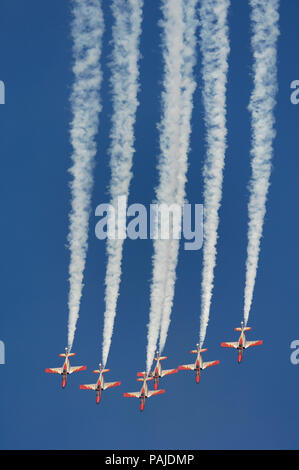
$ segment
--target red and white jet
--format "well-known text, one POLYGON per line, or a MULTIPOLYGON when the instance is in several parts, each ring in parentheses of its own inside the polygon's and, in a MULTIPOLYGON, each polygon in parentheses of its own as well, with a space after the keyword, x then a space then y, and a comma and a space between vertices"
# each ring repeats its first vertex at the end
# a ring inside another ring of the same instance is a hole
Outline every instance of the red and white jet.
POLYGON ((101 397, 102 391, 107 389, 121 385, 121 381, 113 382, 105 382, 103 374, 110 371, 110 369, 103 369, 102 364, 99 365, 99 370, 94 370, 93 373, 95 373, 99 374, 99 376, 96 383, 94 384, 90 384, 80 385, 80 389, 87 390, 91 390, 96 391, 96 403, 99 404, 101 400, 101 397))
MULTIPOLYGON (((154 380, 154 390, 158 390, 159 380, 159 378, 161 378, 167 375, 173 374, 178 372, 178 369, 162 370, 162 367, 159 361, 164 360, 168 358, 165 356, 160 356, 159 352, 157 350, 156 356, 154 359, 156 362, 156 364, 153 371, 148 374, 148 377, 152 377, 154 380)), ((146 372, 138 372, 137 375, 139 377, 146 377, 146 372)))
POLYGON ((145 402, 146 398, 160 394, 165 393, 165 390, 161 389, 162 390, 155 390, 149 391, 148 388, 147 381, 151 380, 154 378, 152 377, 144 377, 142 378, 138 378, 137 381, 142 381, 143 383, 140 391, 139 392, 135 392, 125 393, 123 395, 124 397, 128 397, 139 398, 140 400, 140 411, 143 411, 145 406, 145 402))
POLYGON ((207 368, 211 366, 218 365, 220 361, 219 360, 208 362, 203 362, 202 358, 201 353, 207 351, 207 349, 200 349, 200 344, 196 344, 197 348, 196 350, 191 350, 190 353, 198 355, 194 364, 183 365, 178 368, 180 370, 190 370, 195 371, 195 377, 197 385, 200 381, 200 375, 201 375, 200 371, 207 368))
POLYGON ((263 344, 263 340, 253 341, 247 341, 246 339, 245 332, 250 330, 253 328, 249 327, 244 327, 244 323, 242 321, 241 323, 241 328, 234 328, 235 331, 240 331, 241 333, 238 342, 222 342, 221 345, 223 347, 234 348, 238 350, 238 363, 242 362, 243 352, 244 350, 250 347, 259 345, 263 344))
POLYGON ((74 353, 70 353, 68 352, 68 348, 65 348, 65 354, 59 354, 60 357, 65 357, 65 360, 63 366, 59 368, 49 368, 45 369, 46 374, 47 373, 53 373, 60 374, 62 377, 62 388, 66 388, 65 387, 67 383, 67 376, 72 373, 81 371, 86 370, 86 366, 81 366, 71 367, 70 364, 69 357, 77 355, 74 353))

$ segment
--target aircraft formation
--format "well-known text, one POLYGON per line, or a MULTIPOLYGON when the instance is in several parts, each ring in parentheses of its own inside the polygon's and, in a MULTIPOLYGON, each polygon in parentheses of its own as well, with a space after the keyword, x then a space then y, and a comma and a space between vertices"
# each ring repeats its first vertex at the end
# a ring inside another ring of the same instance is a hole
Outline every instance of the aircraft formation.
MULTIPOLYGON (((207 349, 201 349, 198 343, 195 349, 190 351, 191 354, 196 354, 196 359, 194 363, 185 365, 181 365, 174 369, 163 370, 161 363, 162 360, 166 360, 168 356, 160 356, 158 350, 154 359, 155 363, 153 370, 148 373, 144 371, 142 372, 137 372, 137 381, 142 382, 141 390, 134 392, 125 392, 122 397, 131 398, 138 398, 140 402, 140 411, 144 410, 146 399, 156 395, 165 393, 165 389, 158 389, 160 379, 168 375, 176 373, 180 370, 190 370, 195 372, 195 380, 197 384, 200 382, 201 375, 201 371, 212 366, 218 365, 221 361, 217 360, 208 362, 203 362, 202 353, 207 351, 207 349), (154 380, 154 389, 149 391, 148 382, 154 380)), ((96 383, 80 385, 80 390, 91 390, 96 392, 96 403, 99 404, 101 400, 102 392, 107 389, 121 385, 121 381, 109 382, 105 382, 103 374, 109 372, 111 369, 104 369, 100 363, 98 369, 93 371, 98 377, 96 383)), ((228 348, 233 348, 237 349, 238 353, 237 359, 239 364, 241 363, 245 349, 263 344, 263 340, 253 341, 247 341, 245 333, 252 328, 245 326, 241 321, 241 327, 233 329, 241 333, 237 342, 222 342, 220 346, 228 348)), ((71 367, 69 357, 76 355, 68 351, 68 348, 65 348, 65 354, 59 354, 60 357, 66 357, 62 367, 45 369, 45 373, 54 373, 62 375, 62 388, 66 387, 68 374, 81 371, 86 370, 87 366, 79 366, 71 367)))

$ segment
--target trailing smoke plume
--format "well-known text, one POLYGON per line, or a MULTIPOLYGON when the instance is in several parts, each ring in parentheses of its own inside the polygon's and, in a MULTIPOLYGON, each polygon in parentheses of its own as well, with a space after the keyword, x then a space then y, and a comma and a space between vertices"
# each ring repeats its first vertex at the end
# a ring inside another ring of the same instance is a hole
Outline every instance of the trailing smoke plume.
POLYGON ((100 0, 73 0, 73 10, 72 31, 74 64, 73 71, 75 76, 70 100, 73 117, 70 131, 73 150, 72 157, 73 165, 70 170, 73 177, 71 184, 71 207, 69 231, 68 237, 70 254, 69 279, 70 285, 68 305, 69 311, 68 336, 68 346, 71 351, 79 313, 83 284, 83 276, 85 265, 88 242, 88 227, 93 179, 94 158, 97 150, 95 139, 98 130, 99 114, 101 109, 99 93, 102 75, 100 68, 101 45, 104 26, 100 0))
POLYGON ((205 116, 207 148, 204 169, 204 237, 202 283, 201 291, 200 345, 204 343, 209 317, 214 278, 214 270, 216 263, 216 248, 218 233, 219 217, 218 213, 222 197, 223 170, 225 163, 226 139, 227 132, 226 123, 226 94, 228 63, 229 45, 227 18, 228 9, 230 4, 229 0, 203 0, 200 9, 200 22, 201 26, 200 43, 202 54, 203 96, 205 116))
MULTIPOLYGON (((156 193, 157 203, 162 204, 175 204, 183 205, 185 198, 185 187, 187 168, 187 156, 189 147, 190 123, 192 108, 192 99, 195 86, 193 75, 193 68, 195 60, 196 7, 197 0, 193 0, 188 3, 181 0, 164 0, 162 4, 163 19, 162 23, 163 35, 164 77, 162 99, 162 117, 160 125, 160 154, 158 167, 160 180, 156 193)), ((160 351, 164 348, 168 330, 173 302, 179 247, 179 241, 174 239, 162 240, 154 240, 153 271, 151 294, 150 319, 148 327, 147 370, 149 372, 153 359, 160 332, 160 351)))
POLYGON ((252 173, 250 184, 250 198, 248 206, 249 219, 248 228, 248 240, 246 270, 246 278, 244 298, 244 322, 247 323, 251 306, 259 258, 260 246, 266 209, 266 202, 271 171, 271 162, 273 151, 273 140, 275 135, 274 126, 275 122, 274 115, 275 99, 277 88, 277 70, 276 66, 277 56, 277 40, 279 33, 278 23, 279 17, 279 0, 251 0, 252 41, 254 85, 249 107, 251 113, 252 135, 251 161, 252 173))
MULTIPOLYGON (((143 1, 139 0, 113 0, 111 6, 114 19, 113 34, 113 49, 111 66, 112 74, 111 78, 113 101, 113 110, 111 140, 111 181, 110 185, 111 203, 115 207, 116 221, 116 231, 120 228, 118 224, 118 216, 117 203, 118 197, 123 196, 126 204, 129 193, 129 187, 132 176, 132 160, 134 152, 134 127, 138 102, 137 97, 139 73, 138 67, 139 51, 139 39, 141 31, 143 1)), ((116 234, 116 239, 107 239, 107 251, 108 257, 105 284, 105 300, 106 306, 104 318, 102 361, 105 367, 108 356, 112 337, 121 277, 121 271, 123 239, 118 239, 116 234)))

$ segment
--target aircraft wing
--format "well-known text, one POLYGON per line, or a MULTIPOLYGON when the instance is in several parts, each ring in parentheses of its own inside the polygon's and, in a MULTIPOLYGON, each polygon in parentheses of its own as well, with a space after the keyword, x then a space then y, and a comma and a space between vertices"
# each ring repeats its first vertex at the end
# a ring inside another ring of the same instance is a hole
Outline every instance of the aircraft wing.
POLYGON ((64 369, 60 368, 48 368, 44 370, 46 371, 44 372, 49 373, 53 373, 62 374, 62 370, 64 369))
POLYGON ((221 345, 222 347, 235 348, 237 349, 239 345, 239 343, 237 342, 222 342, 221 345))
POLYGON ((87 366, 77 366, 73 367, 70 367, 69 371, 69 375, 70 374, 74 372, 78 372, 81 371, 86 370, 87 366))
POLYGON ((263 344, 263 341, 262 340, 254 341, 247 341, 246 339, 246 344, 245 349, 247 349, 249 347, 255 346, 263 344))
POLYGON ((173 374, 178 372, 178 369, 169 369, 171 370, 166 370, 162 371, 162 372, 161 376, 163 377, 167 375, 173 374))
POLYGON ((84 385, 80 385, 80 389, 89 390, 96 390, 97 386, 97 384, 86 384, 84 385))
POLYGON ((109 388, 115 387, 121 385, 121 382, 119 381, 117 382, 108 382, 104 384, 104 390, 108 389, 109 388))
POLYGON ((140 392, 132 392, 128 393, 124 393, 123 396, 126 397, 140 398, 140 392))
POLYGON ((206 362, 203 363, 203 369, 207 368, 208 367, 217 365, 221 362, 218 360, 214 361, 206 362))
POLYGON ((159 390, 155 391, 155 390, 148 391, 147 397, 149 398, 149 397, 165 393, 165 390, 163 389, 159 390))
POLYGON ((193 364, 187 364, 189 365, 185 365, 179 366, 180 371, 181 370, 195 370, 195 365, 193 364))
MULTIPOLYGON (((144 372, 139 372, 137 373, 137 377, 143 377, 147 376, 147 374, 144 370, 144 372)), ((152 372, 149 372, 148 377, 151 377, 152 376, 152 372)))

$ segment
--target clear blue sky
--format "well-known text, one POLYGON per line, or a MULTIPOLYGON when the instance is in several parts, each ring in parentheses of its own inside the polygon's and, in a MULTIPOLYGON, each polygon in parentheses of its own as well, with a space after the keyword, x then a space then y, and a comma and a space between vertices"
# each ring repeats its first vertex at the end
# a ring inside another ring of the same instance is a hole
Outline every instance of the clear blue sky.
MULTIPOLYGON (((234 341, 233 327, 238 326, 242 317, 246 246, 250 134, 250 122, 247 108, 252 84, 248 2, 233 0, 229 15, 231 48, 228 93, 228 141, 214 293, 206 344, 209 349, 206 360, 220 359, 220 365, 204 372, 200 385, 196 385, 193 374, 182 372, 164 379, 165 394, 147 401, 144 413, 139 412, 137 400, 122 399, 122 392, 138 390, 135 371, 144 369, 149 302, 152 246, 151 241, 125 241, 123 275, 112 346, 107 366, 112 368, 107 380, 122 380, 122 386, 104 393, 101 405, 96 407, 94 393, 79 390, 79 383, 89 383, 96 377, 91 373, 100 360, 104 306, 105 244, 96 239, 94 209, 100 202, 108 202, 109 166, 108 152, 111 109, 108 60, 111 49, 111 14, 106 1, 104 10, 106 27, 102 61, 104 76, 102 91, 103 109, 101 113, 87 264, 80 317, 73 350, 77 353, 72 364, 87 364, 88 370, 71 376, 66 390, 62 390, 59 376, 44 374, 44 368, 59 366, 67 335, 68 253, 65 245, 68 230, 70 145, 68 131, 70 116, 69 97, 72 83, 70 23, 70 2, 57 0, 51 2, 2 0, 0 10, 0 79, 6 83, 6 105, 0 107, 0 206, 2 224, 0 249, 1 297, 0 338, 6 344, 6 365, 0 365, 0 448, 5 449, 229 449, 287 449, 298 448, 298 404, 299 368, 290 364, 290 341, 299 338, 298 271, 298 202, 299 190, 298 129, 299 107, 290 104, 290 81, 299 78, 299 63, 297 55, 299 4, 297 0, 283 1, 281 7, 278 72, 279 90, 276 110, 277 134, 267 214, 254 299, 249 324, 254 328, 248 339, 264 339, 264 345, 248 351, 242 364, 238 365, 235 351, 219 348, 222 340, 234 341)), ((160 17, 159 2, 146 0, 141 45, 141 89, 136 128, 136 152, 130 202, 151 203, 157 182, 158 130, 162 69, 158 21, 160 17)), ((202 251, 190 252, 181 250, 172 319, 165 351, 169 358, 165 365, 172 367, 194 359, 188 352, 198 340, 202 251)), ((202 169, 205 151, 202 101, 200 90, 200 54, 198 50, 198 87, 195 95, 187 190, 189 202, 202 203, 202 169)))

